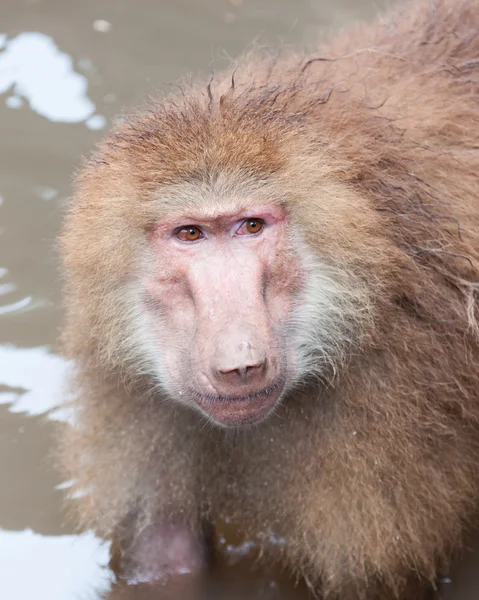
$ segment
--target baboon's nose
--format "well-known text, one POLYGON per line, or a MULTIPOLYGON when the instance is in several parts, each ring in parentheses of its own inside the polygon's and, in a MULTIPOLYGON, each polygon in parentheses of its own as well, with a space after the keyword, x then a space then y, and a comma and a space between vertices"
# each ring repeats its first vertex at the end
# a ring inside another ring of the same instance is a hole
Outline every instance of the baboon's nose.
POLYGON ((234 341, 230 339, 227 349, 224 343, 219 345, 217 349, 217 358, 214 370, 215 378, 220 386, 225 385, 229 387, 234 387, 247 385, 251 386, 255 389, 261 388, 266 375, 267 367, 267 362, 265 352, 248 340, 242 339, 234 341))

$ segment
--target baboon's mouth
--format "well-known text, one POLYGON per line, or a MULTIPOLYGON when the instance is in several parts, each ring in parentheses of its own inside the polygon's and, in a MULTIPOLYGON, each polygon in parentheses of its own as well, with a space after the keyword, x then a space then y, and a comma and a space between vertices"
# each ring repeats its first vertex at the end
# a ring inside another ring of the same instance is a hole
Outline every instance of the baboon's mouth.
POLYGON ((192 398, 202 411, 218 424, 228 427, 232 427, 257 423, 264 419, 271 411, 274 407, 282 394, 284 387, 284 381, 278 381, 260 390, 244 395, 217 395, 203 394, 196 392, 191 393, 192 398))

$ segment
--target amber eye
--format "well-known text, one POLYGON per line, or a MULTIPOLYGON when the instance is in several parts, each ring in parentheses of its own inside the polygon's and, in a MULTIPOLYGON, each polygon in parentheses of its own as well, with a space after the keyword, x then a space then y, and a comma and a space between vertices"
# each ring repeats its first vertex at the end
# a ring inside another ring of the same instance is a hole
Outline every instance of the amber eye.
POLYGON ((203 237, 201 230, 196 226, 187 226, 177 230, 176 235, 179 240, 184 241, 189 241, 187 242, 196 241, 203 237))
POLYGON ((264 221, 261 219, 246 219, 243 223, 237 233, 240 235, 245 235, 249 234, 251 235, 259 233, 264 227, 264 221))

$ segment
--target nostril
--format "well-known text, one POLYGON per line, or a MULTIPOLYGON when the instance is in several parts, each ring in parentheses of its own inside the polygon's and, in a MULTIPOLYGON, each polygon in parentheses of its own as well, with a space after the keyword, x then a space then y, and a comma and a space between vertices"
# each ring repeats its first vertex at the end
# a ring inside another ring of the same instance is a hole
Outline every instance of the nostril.
MULTIPOLYGON (((247 374, 253 371, 260 369, 262 369, 262 363, 257 363, 259 364, 249 365, 243 368, 244 375, 245 374, 247 374)), ((241 373, 241 368, 240 371, 241 373)))
POLYGON ((247 378, 252 377, 261 373, 265 370, 266 366, 266 361, 257 360, 256 362, 229 367, 223 367, 218 370, 220 375, 229 376, 236 376, 242 378, 247 378))

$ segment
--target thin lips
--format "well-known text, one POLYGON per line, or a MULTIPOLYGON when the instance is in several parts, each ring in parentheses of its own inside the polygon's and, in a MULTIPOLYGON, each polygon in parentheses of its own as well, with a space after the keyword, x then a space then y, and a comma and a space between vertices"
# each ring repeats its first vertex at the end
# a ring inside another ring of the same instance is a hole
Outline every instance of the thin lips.
POLYGON ((279 389, 284 388, 284 382, 278 381, 271 385, 267 386, 260 391, 251 393, 243 396, 234 396, 202 394, 192 390, 190 392, 191 396, 197 401, 201 403, 209 404, 217 402, 220 403, 245 403, 254 400, 268 397, 279 389))

